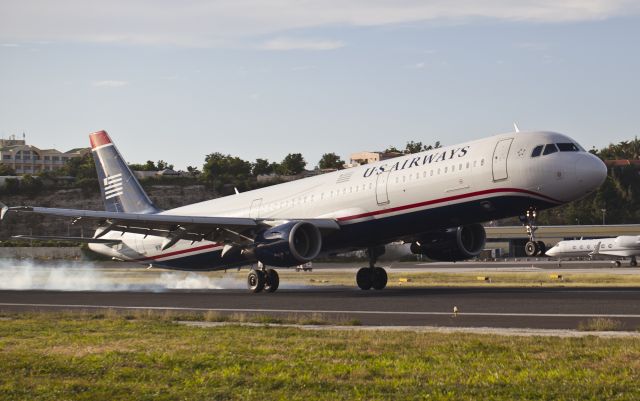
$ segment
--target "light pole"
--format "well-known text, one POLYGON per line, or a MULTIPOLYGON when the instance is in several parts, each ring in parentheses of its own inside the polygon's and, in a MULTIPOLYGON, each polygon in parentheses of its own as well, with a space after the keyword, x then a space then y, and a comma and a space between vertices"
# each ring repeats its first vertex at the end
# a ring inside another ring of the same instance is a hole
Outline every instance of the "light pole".
POLYGON ((605 225, 605 223, 606 209, 604 208, 601 209, 602 213, 602 225, 605 225))

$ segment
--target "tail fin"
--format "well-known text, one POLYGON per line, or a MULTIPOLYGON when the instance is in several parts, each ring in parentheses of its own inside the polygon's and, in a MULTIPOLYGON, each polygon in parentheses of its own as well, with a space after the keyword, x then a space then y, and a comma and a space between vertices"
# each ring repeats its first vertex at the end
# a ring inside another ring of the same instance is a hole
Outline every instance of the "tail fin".
POLYGON ((90 141, 99 181, 101 192, 104 202, 106 211, 149 214, 160 212, 155 206, 144 191, 115 146, 106 131, 99 131, 90 134, 90 141))

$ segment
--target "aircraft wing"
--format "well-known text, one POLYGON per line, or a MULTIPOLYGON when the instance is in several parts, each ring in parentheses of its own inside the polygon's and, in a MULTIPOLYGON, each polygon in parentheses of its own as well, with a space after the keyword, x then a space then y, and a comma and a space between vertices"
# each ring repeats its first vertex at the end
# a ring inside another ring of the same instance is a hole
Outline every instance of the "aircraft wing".
POLYGON ((20 240, 25 240, 64 241, 77 242, 86 243, 115 244, 123 242, 118 239, 108 239, 85 237, 73 237, 55 236, 21 235, 15 235, 10 238, 20 240))
MULTIPOLYGON (((263 219, 233 217, 191 216, 165 214, 161 213, 153 214, 127 213, 73 209, 52 208, 24 206, 11 207, 1 204, 0 220, 4 218, 7 213, 32 213, 87 220, 94 220, 101 225, 95 237, 97 239, 112 231, 166 237, 171 244, 166 244, 165 249, 182 239, 194 241, 207 240, 240 244, 252 243, 256 230, 274 225, 278 223, 263 219)), ((336 230, 340 228, 335 219, 291 219, 293 220, 306 221, 317 226, 321 230, 336 230)))

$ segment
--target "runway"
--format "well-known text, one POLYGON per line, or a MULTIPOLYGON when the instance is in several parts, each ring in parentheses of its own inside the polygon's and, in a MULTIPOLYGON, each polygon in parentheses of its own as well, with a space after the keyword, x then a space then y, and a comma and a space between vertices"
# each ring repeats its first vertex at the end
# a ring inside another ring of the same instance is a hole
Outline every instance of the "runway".
POLYGON ((349 288, 334 288, 284 289, 272 294, 250 294, 245 290, 174 290, 162 292, 86 292, 33 290, 29 291, 0 290, 0 311, 116 309, 123 310, 145 309, 183 311, 216 311, 222 313, 241 313, 282 316, 302 314, 322 314, 328 318, 355 319, 364 325, 409 326, 496 327, 545 329, 576 329, 580 323, 596 317, 605 317, 622 322, 626 330, 634 330, 640 326, 640 289, 636 288, 440 288, 394 288, 381 291, 362 291, 349 288), (452 313, 455 305, 459 311, 457 316, 452 313))

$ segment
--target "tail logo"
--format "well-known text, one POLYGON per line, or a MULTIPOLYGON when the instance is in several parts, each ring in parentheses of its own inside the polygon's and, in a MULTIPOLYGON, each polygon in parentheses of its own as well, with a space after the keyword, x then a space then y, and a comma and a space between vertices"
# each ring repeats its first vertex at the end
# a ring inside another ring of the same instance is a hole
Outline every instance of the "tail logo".
POLYGON ((115 175, 107 177, 103 179, 105 194, 105 199, 110 199, 123 194, 123 189, 122 174, 120 173, 115 175))

